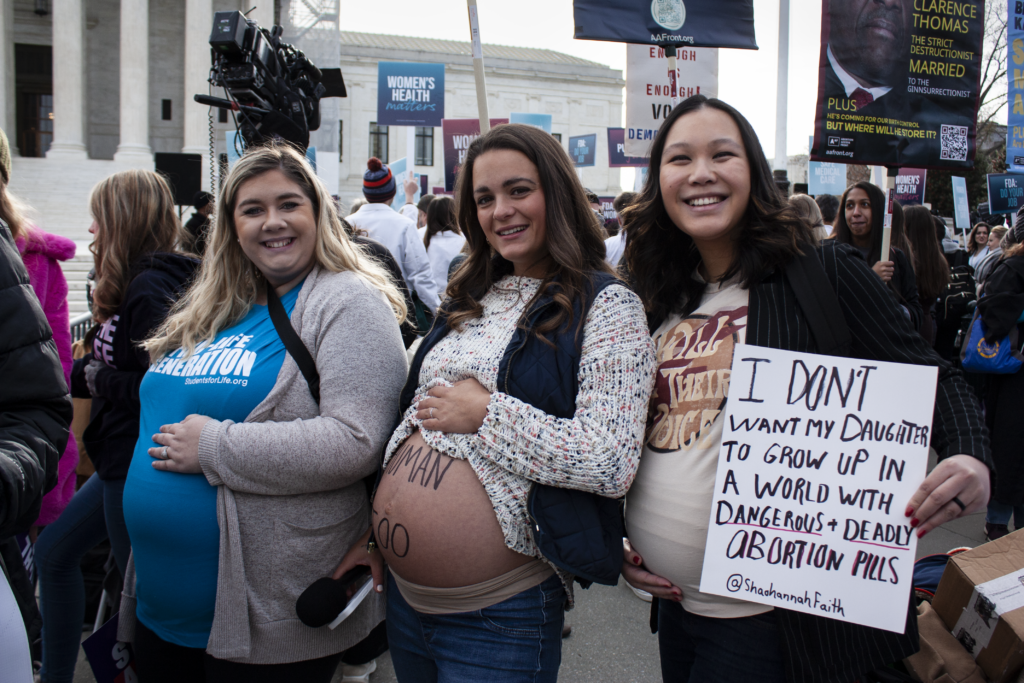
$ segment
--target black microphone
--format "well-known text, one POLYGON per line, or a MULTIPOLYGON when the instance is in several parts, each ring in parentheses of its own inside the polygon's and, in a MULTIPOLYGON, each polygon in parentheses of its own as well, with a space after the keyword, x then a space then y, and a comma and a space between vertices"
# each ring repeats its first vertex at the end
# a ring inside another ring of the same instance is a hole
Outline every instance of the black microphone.
POLYGON ((320 578, 312 584, 301 594, 296 603, 296 612, 299 618, 305 625, 316 628, 330 624, 345 608, 348 602, 347 590, 351 584, 369 572, 369 568, 363 564, 348 571, 338 581, 328 577, 320 578))

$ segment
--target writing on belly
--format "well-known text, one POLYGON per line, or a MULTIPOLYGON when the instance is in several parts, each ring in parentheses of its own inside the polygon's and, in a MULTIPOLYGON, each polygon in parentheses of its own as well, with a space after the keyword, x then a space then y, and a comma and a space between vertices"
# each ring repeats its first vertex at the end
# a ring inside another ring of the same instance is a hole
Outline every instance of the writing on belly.
POLYGON ((730 310, 722 310, 710 316, 690 316, 655 340, 659 365, 651 406, 651 422, 647 442, 651 449, 661 453, 710 447, 708 439, 711 427, 723 409, 728 393, 734 347, 738 340, 737 332, 745 323, 747 306, 730 310))
POLYGON ((387 466, 384 475, 396 477, 408 475, 407 481, 411 483, 416 482, 425 488, 431 486, 436 491, 454 460, 443 456, 440 452, 432 449, 421 442, 416 444, 407 441, 392 457, 387 466), (442 470, 442 458, 447 461, 442 470))

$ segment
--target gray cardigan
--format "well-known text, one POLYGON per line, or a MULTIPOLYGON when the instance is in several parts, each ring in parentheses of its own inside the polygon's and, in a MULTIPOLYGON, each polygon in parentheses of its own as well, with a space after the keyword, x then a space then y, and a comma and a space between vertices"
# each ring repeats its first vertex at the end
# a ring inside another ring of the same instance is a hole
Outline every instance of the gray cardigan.
MULTIPOLYGON (((287 354, 273 389, 242 423, 211 420, 202 430, 199 447, 200 467, 210 483, 218 487, 217 511, 220 534, 219 569, 214 620, 206 652, 216 658, 256 664, 302 661, 336 654, 360 642, 384 617, 384 597, 374 593, 337 629, 307 627, 298 620, 294 605, 301 592, 317 579, 330 574, 370 522, 370 508, 362 479, 376 470, 379 454, 390 434, 407 371, 407 359, 395 316, 382 295, 352 272, 331 273, 317 267, 306 277, 291 316, 292 325, 314 357, 321 377, 321 402, 318 408, 295 361, 287 354)), ((135 575, 130 561, 121 605, 119 640, 132 641, 135 623, 135 575)), ((186 582, 189 577, 169 577, 186 582)))

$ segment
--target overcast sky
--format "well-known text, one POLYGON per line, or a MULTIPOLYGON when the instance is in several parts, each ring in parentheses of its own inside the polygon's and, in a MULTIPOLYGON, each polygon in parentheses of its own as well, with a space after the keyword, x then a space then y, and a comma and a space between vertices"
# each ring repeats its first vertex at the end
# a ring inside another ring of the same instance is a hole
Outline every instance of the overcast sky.
MULTIPOLYGON (((625 45, 573 39, 573 13, 571 0, 478 0, 481 35, 485 43, 552 49, 601 63, 625 71, 626 57, 625 45)), ((754 0, 756 36, 760 50, 721 50, 719 97, 736 107, 750 119, 770 160, 774 157, 778 39, 778 0, 754 0)), ((346 1, 342 3, 341 30, 469 41, 466 0, 389 0, 385 3, 346 1)), ((789 155, 808 152, 808 136, 813 133, 821 11, 821 0, 791 0, 788 137, 787 146, 789 155)))

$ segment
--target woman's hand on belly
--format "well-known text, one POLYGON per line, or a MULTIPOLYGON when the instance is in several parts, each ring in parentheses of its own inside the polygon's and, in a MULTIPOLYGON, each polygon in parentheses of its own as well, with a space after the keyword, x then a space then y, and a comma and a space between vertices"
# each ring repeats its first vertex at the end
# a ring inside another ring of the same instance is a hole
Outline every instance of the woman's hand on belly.
POLYGON ((202 473, 198 455, 199 440, 203 428, 212 418, 206 416, 190 414, 180 423, 164 425, 160 428, 160 433, 153 435, 152 440, 159 445, 148 449, 148 454, 156 459, 151 465, 158 470, 181 473, 202 473))
POLYGON ((357 566, 366 566, 370 568, 375 590, 379 593, 384 591, 384 561, 381 553, 375 548, 368 548, 371 532, 369 528, 365 533, 352 545, 332 575, 333 580, 338 580, 347 572, 357 566))
POLYGON ((474 378, 458 381, 451 387, 437 386, 430 389, 426 398, 421 399, 417 404, 416 418, 421 421, 424 429, 448 433, 472 434, 478 431, 487 415, 487 409, 490 399, 490 392, 474 378))
POLYGON ((643 558, 631 546, 628 539, 623 538, 623 563, 621 572, 626 581, 635 588, 645 591, 656 597, 678 602, 682 602, 682 590, 667 579, 649 572, 643 569, 643 558))

